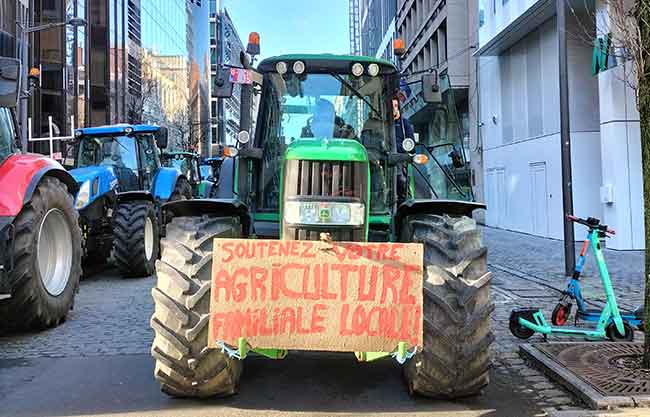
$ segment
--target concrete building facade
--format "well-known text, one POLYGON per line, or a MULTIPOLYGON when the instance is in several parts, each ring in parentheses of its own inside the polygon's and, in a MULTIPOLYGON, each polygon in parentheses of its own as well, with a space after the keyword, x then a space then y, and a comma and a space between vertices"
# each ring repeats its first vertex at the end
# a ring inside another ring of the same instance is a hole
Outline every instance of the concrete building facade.
MULTIPOLYGON (((492 1, 478 0, 478 41, 476 83, 478 94, 473 96, 471 107, 477 109, 475 140, 482 150, 483 191, 488 207, 485 220, 488 225, 558 239, 563 238, 563 218, 560 137, 558 30, 556 20, 556 2, 547 0, 512 0, 492 1)), ((593 43, 598 34, 594 15, 605 13, 599 4, 576 2, 567 11, 568 42, 567 54, 574 213, 582 217, 596 216, 618 231, 616 236, 607 240, 608 247, 618 249, 643 249, 643 212, 639 125, 633 92, 625 82, 625 64, 592 75, 593 43)), ((582 227, 576 227, 576 238, 580 240, 585 232, 582 227)))
POLYGON ((419 72, 431 69, 437 72, 443 99, 442 105, 423 103, 420 93, 422 86, 418 83, 411 85, 411 94, 402 105, 404 115, 409 117, 421 142, 431 145, 448 142, 455 143, 463 142, 466 153, 466 158, 470 160, 469 145, 469 117, 468 98, 470 47, 468 37, 468 0, 398 0, 396 22, 397 37, 405 41, 406 52, 399 63, 401 67, 407 74, 405 78, 408 83, 419 80, 421 76, 419 72))

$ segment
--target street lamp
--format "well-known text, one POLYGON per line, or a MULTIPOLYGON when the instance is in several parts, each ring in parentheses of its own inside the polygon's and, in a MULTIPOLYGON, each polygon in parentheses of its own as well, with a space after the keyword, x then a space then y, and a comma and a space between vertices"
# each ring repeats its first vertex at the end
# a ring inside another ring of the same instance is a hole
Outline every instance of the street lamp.
MULTIPOLYGON (((47 24, 29 27, 27 22, 17 22, 17 26, 20 28, 21 36, 20 42, 21 48, 21 68, 20 88, 22 92, 28 77, 27 35, 37 32, 65 26, 79 27, 87 25, 86 19, 77 17, 72 17, 63 22, 47 23, 47 24)), ((28 151, 27 134, 27 104, 26 100, 30 95, 21 94, 22 100, 20 104, 20 120, 21 128, 20 132, 22 149, 28 151)))
POLYGON ((47 23, 49 24, 40 25, 28 28, 23 28, 23 24, 18 24, 23 29, 23 34, 28 34, 41 31, 50 29, 64 26, 68 26, 77 27, 86 26, 87 23, 85 19, 77 17, 73 17, 64 22, 47 23))

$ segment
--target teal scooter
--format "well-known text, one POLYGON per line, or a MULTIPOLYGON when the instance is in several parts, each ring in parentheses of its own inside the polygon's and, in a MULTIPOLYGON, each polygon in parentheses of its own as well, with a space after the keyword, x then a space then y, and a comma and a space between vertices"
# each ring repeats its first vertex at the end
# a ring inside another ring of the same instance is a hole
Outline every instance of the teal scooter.
POLYGON ((633 313, 621 314, 616 299, 601 247, 600 240, 616 232, 601 223, 599 219, 593 218, 583 219, 568 215, 569 220, 588 227, 589 231, 581 252, 575 271, 563 296, 553 313, 552 322, 557 326, 548 325, 540 308, 521 308, 512 310, 509 321, 509 329, 516 338, 527 339, 540 332, 545 337, 550 334, 567 335, 577 335, 596 340, 607 339, 614 341, 632 341, 634 337, 634 328, 630 323, 640 327, 641 318, 639 314, 633 313), (602 311, 586 311, 580 290, 580 274, 584 265, 586 252, 589 246, 593 248, 606 298, 606 302, 602 311), (597 324, 594 328, 560 327, 565 324, 571 309, 571 303, 574 299, 578 305, 578 311, 576 317, 576 323, 578 317, 597 324))

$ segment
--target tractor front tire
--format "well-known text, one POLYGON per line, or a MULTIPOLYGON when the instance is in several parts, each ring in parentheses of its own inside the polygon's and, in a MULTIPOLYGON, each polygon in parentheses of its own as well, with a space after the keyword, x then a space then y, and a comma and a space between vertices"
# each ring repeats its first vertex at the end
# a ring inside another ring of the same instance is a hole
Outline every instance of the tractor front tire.
POLYGON ((138 201, 120 204, 116 210, 113 219, 114 228, 113 232, 114 250, 114 256, 117 267, 123 277, 144 277, 152 275, 155 269, 155 263, 159 253, 159 230, 157 217, 153 203, 146 201, 138 201))
POLYGON ((9 274, 9 281, 13 283, 13 293, 10 299, 0 302, 0 328, 4 331, 27 330, 39 330, 55 326, 63 322, 68 312, 73 306, 75 294, 78 290, 81 271, 81 233, 78 223, 78 213, 74 208, 72 195, 61 181, 52 177, 44 177, 37 186, 30 201, 24 206, 14 221, 15 238, 14 243, 14 265, 9 274))
POLYGON ((241 226, 237 218, 227 217, 204 217, 176 217, 166 226, 167 234, 161 241, 162 253, 161 258, 156 264, 157 286, 151 291, 156 309, 150 321, 155 334, 151 353, 156 362, 154 374, 163 392, 175 397, 198 397, 227 396, 237 393, 242 363, 218 349, 207 349, 213 245, 214 238, 235 238, 241 236, 241 226))
POLYGON ((183 178, 179 178, 175 185, 174 189, 168 201, 188 200, 192 199, 192 188, 190 184, 187 180, 183 178))
POLYGON ((406 224, 402 227, 401 238, 402 242, 416 242, 424 244, 424 274, 423 315, 424 347, 405 365, 404 374, 410 392, 430 397, 451 399, 476 395, 488 384, 491 361, 489 348, 494 339, 491 327, 490 315, 495 308, 490 299, 490 285, 491 277, 486 264, 486 248, 482 245, 480 233, 474 220, 467 217, 455 217, 432 215, 415 215, 406 219, 406 224))

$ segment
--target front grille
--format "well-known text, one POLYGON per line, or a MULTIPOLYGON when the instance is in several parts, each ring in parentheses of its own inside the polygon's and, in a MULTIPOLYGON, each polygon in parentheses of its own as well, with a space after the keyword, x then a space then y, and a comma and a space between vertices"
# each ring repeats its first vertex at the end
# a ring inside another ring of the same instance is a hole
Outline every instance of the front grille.
MULTIPOLYGON (((368 165, 364 162, 296 160, 288 160, 285 164, 283 201, 297 197, 306 197, 326 200, 331 199, 353 199, 367 205, 368 193, 368 165)), ((319 240, 321 231, 329 233, 332 239, 338 241, 365 241, 365 227, 318 226, 308 227, 303 226, 297 227, 290 226, 283 223, 283 238, 301 240, 319 240)))

